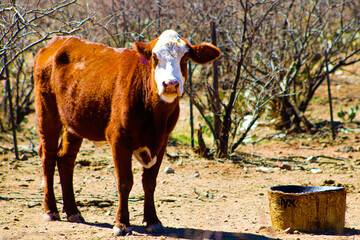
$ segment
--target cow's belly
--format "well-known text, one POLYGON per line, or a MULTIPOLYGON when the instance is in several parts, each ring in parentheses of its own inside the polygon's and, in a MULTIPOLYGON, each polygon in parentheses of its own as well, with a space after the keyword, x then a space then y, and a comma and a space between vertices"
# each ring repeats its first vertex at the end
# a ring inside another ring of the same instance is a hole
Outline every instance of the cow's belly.
POLYGON ((80 77, 56 78, 56 98, 60 116, 63 123, 69 130, 71 130, 81 137, 94 141, 105 141, 105 132, 110 116, 111 104, 110 100, 111 96, 110 86, 103 86, 100 81, 90 81, 92 78, 81 78, 80 77))
POLYGON ((80 136, 88 139, 92 141, 105 141, 105 131, 108 121, 110 113, 106 108, 101 108, 101 103, 91 102, 73 102, 68 100, 67 104, 63 104, 59 107, 59 111, 61 119, 66 128, 80 136))

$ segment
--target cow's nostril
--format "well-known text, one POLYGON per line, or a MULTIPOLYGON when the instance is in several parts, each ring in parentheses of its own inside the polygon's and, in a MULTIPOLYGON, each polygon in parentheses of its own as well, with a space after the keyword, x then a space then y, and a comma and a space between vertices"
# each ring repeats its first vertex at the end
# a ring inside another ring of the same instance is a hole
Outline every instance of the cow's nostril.
POLYGON ((174 87, 177 88, 181 85, 180 84, 177 80, 174 87))
POLYGON ((178 88, 180 84, 179 83, 179 82, 175 80, 171 80, 166 83, 164 83, 167 87, 178 88))

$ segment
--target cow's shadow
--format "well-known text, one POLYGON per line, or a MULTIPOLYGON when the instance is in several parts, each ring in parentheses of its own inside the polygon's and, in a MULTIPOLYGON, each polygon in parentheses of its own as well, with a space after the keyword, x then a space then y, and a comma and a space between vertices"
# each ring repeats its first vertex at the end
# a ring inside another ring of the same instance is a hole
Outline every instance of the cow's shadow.
MULTIPOLYGON (((164 227, 166 233, 158 234, 148 234, 154 236, 165 236, 174 238, 185 239, 205 239, 224 240, 228 239, 253 240, 266 240, 279 239, 277 238, 270 238, 265 236, 253 234, 245 233, 228 232, 222 231, 214 231, 198 229, 190 228, 184 228, 164 227)), ((133 234, 145 234, 146 230, 144 226, 132 225, 133 234)), ((87 222, 83 224, 99 227, 112 229, 113 225, 106 223, 91 223, 87 222)))
MULTIPOLYGON (((277 238, 271 238, 260 235, 244 233, 229 232, 221 231, 214 231, 198 229, 190 228, 181 228, 165 227, 165 234, 161 234, 164 236, 183 239, 206 239, 223 240, 227 239, 256 240, 271 240, 277 238)), ((134 231, 141 233, 145 232, 145 228, 141 226, 136 226, 136 228, 134 227, 134 231)), ((152 234, 156 236, 158 234, 152 234)))
MULTIPOLYGON (((242 240, 266 240, 281 239, 279 238, 274 238, 256 234, 236 232, 216 231, 205 230, 201 229, 188 228, 184 228, 164 227, 166 233, 160 234, 148 234, 154 236, 164 236, 181 239, 202 239, 225 240, 237 239, 242 240)), ((338 236, 351 236, 360 235, 360 230, 352 228, 345 228, 343 234, 338 236)), ((144 226, 132 225, 133 234, 145 234, 146 231, 144 226)), ((83 224, 100 227, 112 229, 113 225, 106 223, 90 223, 88 222, 83 224)), ((322 233, 328 235, 336 235, 329 233, 322 233)))

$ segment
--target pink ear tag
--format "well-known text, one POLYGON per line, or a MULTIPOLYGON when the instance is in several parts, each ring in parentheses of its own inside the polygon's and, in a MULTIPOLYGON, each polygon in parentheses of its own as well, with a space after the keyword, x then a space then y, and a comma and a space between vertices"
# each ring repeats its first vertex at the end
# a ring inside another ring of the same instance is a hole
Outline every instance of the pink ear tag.
POLYGON ((145 57, 141 55, 140 58, 142 64, 146 65, 150 65, 147 59, 143 58, 145 57))

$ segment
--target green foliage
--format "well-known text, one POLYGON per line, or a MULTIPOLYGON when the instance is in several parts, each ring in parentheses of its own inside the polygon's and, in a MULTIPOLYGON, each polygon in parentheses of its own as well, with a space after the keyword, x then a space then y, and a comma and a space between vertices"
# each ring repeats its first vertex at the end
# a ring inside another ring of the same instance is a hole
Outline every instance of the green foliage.
POLYGON ((346 121, 346 119, 350 121, 351 123, 356 116, 356 114, 359 109, 358 105, 353 108, 352 106, 349 110, 350 111, 345 111, 341 109, 338 113, 337 111, 337 116, 343 120, 346 121))
MULTIPOLYGON (((187 145, 191 145, 191 140, 190 133, 185 133, 179 134, 173 133, 175 134, 171 134, 171 140, 176 142, 176 144, 187 145)), ((195 138, 195 144, 197 144, 197 140, 195 138)))

